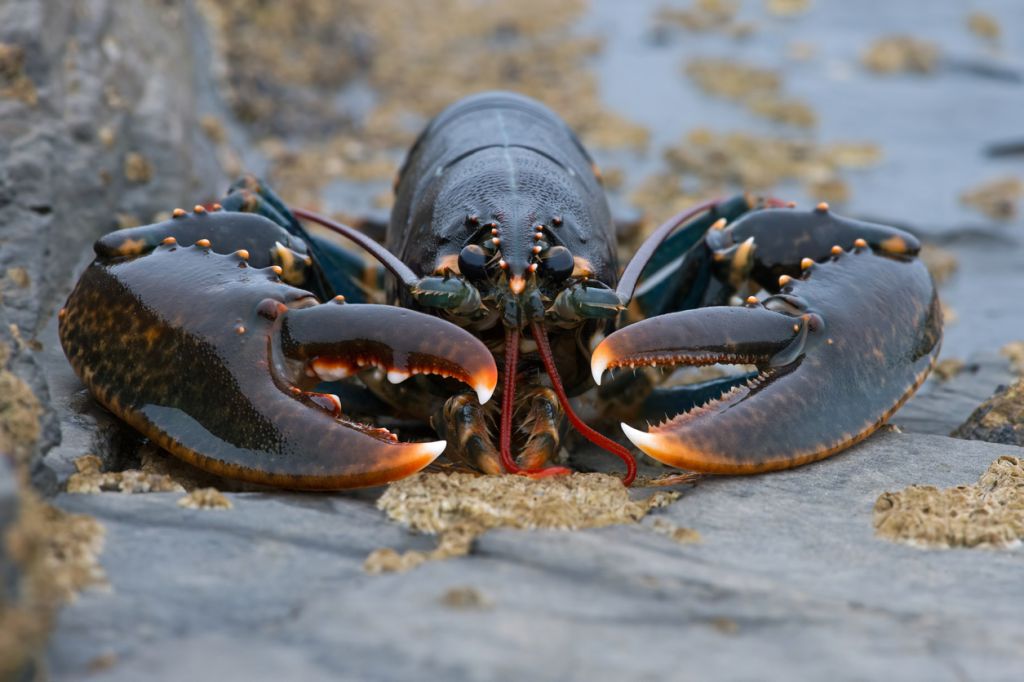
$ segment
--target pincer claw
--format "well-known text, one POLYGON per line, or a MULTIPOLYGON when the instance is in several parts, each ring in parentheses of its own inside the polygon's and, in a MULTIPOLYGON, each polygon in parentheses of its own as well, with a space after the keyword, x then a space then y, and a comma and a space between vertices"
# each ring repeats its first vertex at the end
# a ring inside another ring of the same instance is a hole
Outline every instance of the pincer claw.
POLYGON ((494 393, 498 372, 488 348, 471 334, 441 319, 401 308, 335 302, 320 304, 309 292, 283 284, 274 266, 259 268, 249 265, 244 253, 218 254, 202 244, 183 246, 170 239, 142 257, 100 255, 79 280, 60 318, 60 340, 73 367, 101 403, 164 449, 197 467, 229 478, 293 489, 340 489, 378 485, 402 478, 424 468, 443 452, 447 442, 403 443, 385 429, 346 420, 342 403, 335 394, 316 392, 316 382, 337 379, 368 366, 402 374, 435 373, 468 383, 484 402, 494 393), (178 283, 173 288, 165 284, 171 276, 178 283), (126 333, 119 321, 132 321, 126 333))
POLYGON ((481 404, 487 403, 495 391, 498 375, 493 356, 479 340, 468 332, 439 318, 407 309, 371 304, 323 305, 287 312, 281 327, 281 343, 285 355, 308 362, 312 371, 323 380, 333 380, 346 377, 365 366, 374 366, 383 370, 391 383, 399 383, 416 374, 432 374, 456 379, 473 387, 481 404))
POLYGON ((832 257, 805 268, 802 280, 784 276, 778 295, 742 306, 709 307, 652 317, 611 334, 594 350, 591 367, 596 381, 606 369, 619 367, 724 364, 756 365, 757 375, 718 398, 646 430, 623 424, 624 433, 637 447, 659 461, 678 468, 711 473, 752 473, 787 468, 827 457, 865 439, 911 396, 933 366, 940 346, 942 314, 930 275, 920 260, 881 249, 875 251, 855 246, 852 251, 824 250, 832 257))

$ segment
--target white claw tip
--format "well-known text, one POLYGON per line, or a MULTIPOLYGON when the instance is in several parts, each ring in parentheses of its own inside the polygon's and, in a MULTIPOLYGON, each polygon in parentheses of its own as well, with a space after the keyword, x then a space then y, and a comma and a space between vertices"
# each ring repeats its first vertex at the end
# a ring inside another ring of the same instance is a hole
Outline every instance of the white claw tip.
POLYGON ((445 450, 447 442, 443 440, 439 441, 421 443, 424 453, 430 456, 430 460, 431 462, 439 457, 445 450))
POLYGON ((628 439, 638 448, 648 454, 657 450, 656 445, 659 436, 637 429, 625 423, 621 423, 621 428, 628 439))
POLYGON ((401 383, 410 377, 410 373, 400 370, 391 370, 387 372, 387 378, 390 383, 395 384, 401 383))
POLYGON ((600 386, 603 374, 607 367, 608 361, 601 357, 595 356, 592 357, 591 366, 593 377, 596 385, 600 386))
POLYGON ((480 405, 486 404, 491 398, 495 389, 482 384, 476 386, 474 390, 475 390, 478 396, 478 400, 480 405))

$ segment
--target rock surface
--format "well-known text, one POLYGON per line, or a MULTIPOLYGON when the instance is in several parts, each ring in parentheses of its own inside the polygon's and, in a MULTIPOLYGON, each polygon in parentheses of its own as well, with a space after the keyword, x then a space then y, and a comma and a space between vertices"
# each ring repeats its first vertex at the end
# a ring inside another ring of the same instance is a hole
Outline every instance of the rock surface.
MULTIPOLYGON (((0 641, 3 656, 15 645, 19 659, 30 659, 44 637, 56 601, 30 585, 32 575, 20 576, 10 556, 20 551, 22 563, 34 550, 12 544, 18 529, 14 512, 18 477, 11 466, 24 467, 37 487, 53 493, 58 478, 39 456, 61 440, 61 428, 44 371, 45 347, 40 338, 66 295, 71 282, 96 235, 121 225, 149 220, 155 212, 174 207, 170 202, 194 199, 222 177, 212 155, 205 150, 197 122, 199 103, 192 35, 182 27, 188 18, 182 9, 150 3, 93 2, 68 3, 10 0, 0 4, 0 384, 4 391, 0 414, 0 616, 7 638, 30 632, 19 642, 0 641), (35 414, 38 403, 44 408, 40 425, 35 414)), ((7 675, 15 664, 10 658, 0 662, 0 677, 7 675)), ((74 418, 85 429, 87 415, 74 418)), ((32 671, 22 666, 27 680, 32 671)))
POLYGON ((1000 388, 994 395, 979 406, 966 421, 955 429, 951 435, 961 438, 1016 445, 1020 446, 1024 445, 1024 380, 1019 380, 1014 383, 1000 388))
MULTIPOLYGON (((919 391, 890 421, 906 432, 948 435, 963 424, 982 403, 992 397, 994 391, 1015 381, 1017 375, 1011 370, 1009 361, 1005 356, 995 353, 982 353, 964 364, 963 369, 947 380, 941 381, 934 375, 919 391)), ((993 440, 986 437, 979 440, 993 440)))
POLYGON ((407 573, 370 576, 362 568, 365 557, 378 547, 423 548, 429 541, 388 522, 365 495, 229 494, 234 508, 223 512, 179 508, 176 494, 59 496, 61 508, 96 515, 108 529, 104 562, 111 592, 88 592, 63 612, 48 662, 55 679, 78 679, 98 656, 117 661, 90 680, 168 679, 447 679, 756 679, 769 669, 776 678, 844 679, 1010 680, 1024 665, 1020 551, 918 550, 873 537, 872 510, 879 493, 921 482, 942 486, 973 482, 999 455, 1024 455, 1019 448, 930 436, 883 433, 841 457, 792 471, 758 477, 708 479, 685 491, 680 501, 651 515, 699 531, 703 542, 682 545, 639 525, 573 532, 499 530, 483 535, 471 556, 423 565, 407 573), (473 587, 483 597, 480 607, 454 609, 444 603, 448 590, 473 587))

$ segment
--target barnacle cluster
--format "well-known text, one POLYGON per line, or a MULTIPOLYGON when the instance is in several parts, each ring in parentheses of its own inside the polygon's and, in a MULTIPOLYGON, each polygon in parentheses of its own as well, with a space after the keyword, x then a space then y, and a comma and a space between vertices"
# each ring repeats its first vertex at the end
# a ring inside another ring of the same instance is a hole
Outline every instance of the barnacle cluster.
POLYGON ((0 528, 0 541, 4 544, 0 564, 5 576, 0 581, 0 679, 8 679, 24 670, 23 665, 40 650, 53 623, 57 608, 87 586, 105 581, 98 559, 105 538, 102 524, 90 517, 66 513, 44 502, 28 482, 27 462, 40 433, 41 406, 27 383, 6 369, 11 349, 0 342, 0 476, 9 477, 17 490, 14 500, 13 518, 9 524, 0 528))
POLYGON ((913 485, 899 492, 885 492, 877 499, 874 509, 874 525, 877 536, 923 548, 985 547, 998 548, 1019 544, 1024 535, 1024 462, 1013 456, 1003 456, 994 462, 975 484, 939 489, 932 486, 913 485))
POLYGON ((687 76, 705 93, 742 104, 747 110, 756 115, 777 122, 801 128, 814 128, 817 124, 817 116, 809 104, 784 93, 782 77, 774 71, 729 59, 713 58, 699 58, 687 63, 684 70, 687 76))
POLYGON ((962 192, 960 196, 961 203, 979 211, 988 217, 997 220, 1012 220, 1018 215, 1020 202, 1024 195, 1024 180, 1015 176, 1005 176, 983 182, 962 192))
MULTIPOLYGON (((408 570, 426 561, 461 556, 469 553, 476 538, 493 528, 542 529, 570 530, 636 523, 653 510, 667 505, 679 497, 678 493, 661 491, 642 499, 634 499, 618 477, 597 473, 579 473, 535 480, 519 475, 483 476, 460 473, 422 473, 393 483, 377 502, 390 519, 418 532, 439 536, 437 548, 427 552, 414 550, 401 553, 389 548, 376 550, 366 560, 364 568, 369 574, 408 570)), ((683 530, 663 524, 659 531, 677 540, 693 537, 683 530)))

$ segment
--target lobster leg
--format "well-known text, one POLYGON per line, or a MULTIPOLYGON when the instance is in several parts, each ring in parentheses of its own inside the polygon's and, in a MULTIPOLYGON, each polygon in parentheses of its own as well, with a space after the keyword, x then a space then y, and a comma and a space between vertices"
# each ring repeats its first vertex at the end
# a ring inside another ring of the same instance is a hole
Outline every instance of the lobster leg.
MULTIPOLYGON (((808 225, 826 225, 830 238, 850 240, 852 252, 833 243, 824 262, 786 257, 778 261, 788 268, 795 260, 801 279, 785 274, 772 287, 779 293, 760 303, 752 296, 743 307, 710 307, 659 316, 631 325, 609 336, 594 350, 591 367, 598 382, 605 369, 651 365, 754 364, 758 375, 707 404, 682 413, 646 431, 623 424, 627 436, 643 451, 669 466, 712 473, 750 473, 791 467, 836 453, 870 435, 918 388, 935 361, 941 340, 941 308, 930 276, 921 261, 910 256, 917 242, 903 232, 834 217, 819 209, 809 215, 784 210, 755 213, 734 226, 739 237, 746 228, 759 235, 759 227, 802 230, 808 225), (868 232, 878 247, 877 254, 855 233, 869 227, 879 228, 877 235, 868 232), (788 220, 780 225, 775 216, 786 214, 788 220)), ((779 238, 793 245, 792 234, 779 238)), ((751 263, 751 272, 767 266, 751 263)))
MULTIPOLYGON (((447 455, 450 459, 458 459, 485 473, 492 474, 504 473, 500 453, 493 443, 493 438, 486 411, 472 394, 464 393, 450 397, 433 421, 439 431, 450 443, 447 455)), ((526 470, 539 470, 552 460, 558 449, 560 441, 559 429, 563 414, 557 397, 551 389, 544 387, 533 387, 523 394, 520 404, 528 407, 528 415, 521 422, 520 429, 526 432, 526 440, 516 459, 517 467, 526 470)))
POLYGON ((559 428, 563 418, 563 412, 557 397, 552 389, 545 387, 534 387, 524 393, 524 398, 529 407, 526 419, 521 422, 521 428, 527 432, 527 439, 516 462, 520 468, 528 470, 540 470, 553 460, 558 451, 560 440, 559 428))
POLYGON ((287 206, 266 183, 251 175, 245 175, 232 184, 227 195, 220 202, 225 210, 256 214, 271 220, 308 245, 319 267, 304 281, 288 282, 314 291, 325 298, 338 294, 345 296, 348 301, 354 303, 364 303, 375 299, 374 293, 383 291, 385 287, 385 271, 378 263, 362 251, 348 249, 324 236, 307 231, 298 221, 287 206))
POLYGON ((746 195, 739 195, 711 207, 707 212, 678 229, 660 245, 644 268, 642 277, 632 300, 629 310, 631 317, 638 319, 670 312, 694 308, 706 304, 705 297, 711 281, 710 259, 703 243, 704 236, 721 219, 732 222, 753 208, 753 201, 746 195))
POLYGON ((487 474, 502 474, 503 470, 498 449, 494 446, 485 411, 474 394, 463 393, 451 397, 442 407, 439 415, 434 418, 433 423, 438 432, 449 441, 448 458, 452 460, 460 460, 472 467, 487 474))

